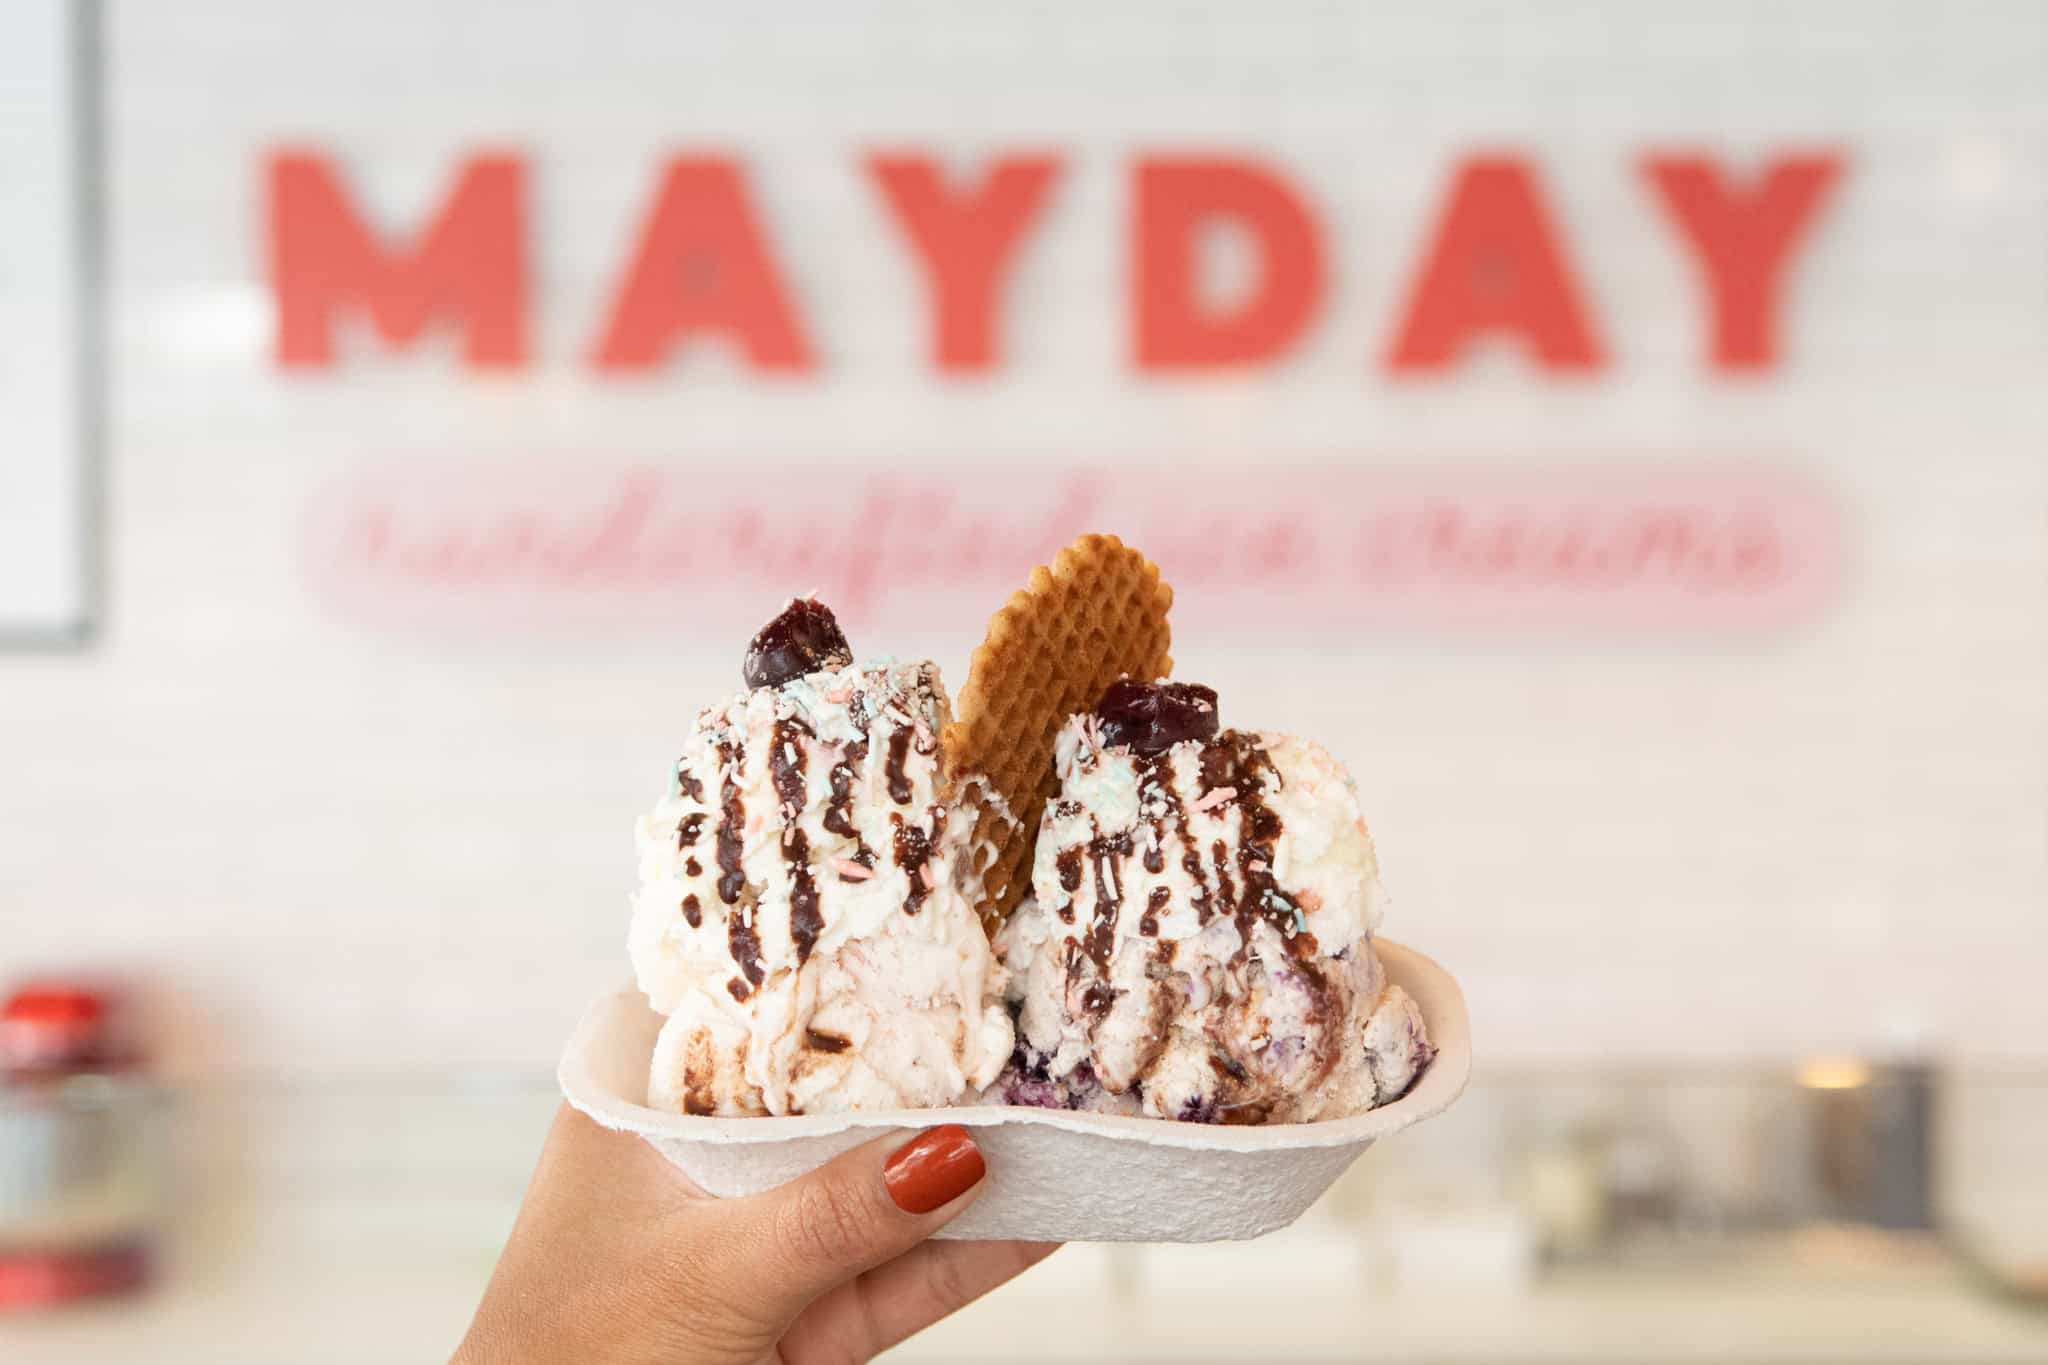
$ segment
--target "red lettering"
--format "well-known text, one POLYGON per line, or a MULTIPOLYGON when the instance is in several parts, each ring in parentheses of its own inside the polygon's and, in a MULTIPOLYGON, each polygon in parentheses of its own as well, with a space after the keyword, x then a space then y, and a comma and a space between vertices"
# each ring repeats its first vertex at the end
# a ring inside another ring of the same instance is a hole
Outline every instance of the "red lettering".
POLYGON ((1460 168, 1387 362, 1395 372, 1446 369, 1471 341, 1493 331, 1520 336, 1544 368, 1566 371, 1598 369, 1604 362, 1567 264, 1559 248, 1531 168, 1519 158, 1486 157, 1469 160, 1460 168))
POLYGON ((755 369, 803 372, 815 363, 751 209, 742 168, 726 158, 672 159, 643 227, 634 258, 616 292, 594 363, 602 370, 629 371, 655 368, 684 338, 701 333, 725 334, 737 343, 755 369))
POLYGON ((1812 222, 1824 196, 1842 170, 1842 159, 1832 154, 1785 157, 1771 164, 1751 189, 1734 186, 1711 159, 1703 155, 1652 155, 1642 166, 1687 240, 1699 264, 1712 308, 1710 363, 1722 370, 1762 369, 1774 364, 1777 354, 1777 313, 1785 266, 1812 222))
POLYGON ((1033 221, 1058 170, 1058 160, 1049 156, 1009 157, 995 163, 975 189, 948 191, 931 159, 911 156, 874 156, 867 166, 922 262, 930 285, 932 359, 938 369, 961 372, 991 369, 995 361, 998 301, 1002 277, 1024 232, 1033 221))
POLYGON ((355 211, 329 160, 315 152, 281 152, 268 165, 268 241, 271 283, 277 307, 276 358, 283 366, 316 367, 333 363, 332 316, 344 306, 366 309, 377 336, 393 348, 414 340, 432 319, 450 319, 463 326, 466 361, 479 367, 514 367, 525 360, 526 273, 524 264, 523 163, 513 155, 480 155, 465 162, 453 190, 413 250, 380 244, 355 211))
POLYGON ((1315 222, 1306 204, 1279 177, 1248 163, 1230 160, 1149 158, 1138 162, 1134 177, 1135 208, 1131 253, 1134 364, 1144 370, 1199 369, 1253 364, 1279 355, 1302 333, 1318 301, 1322 276, 1321 248, 1315 222), (1259 271, 1253 286, 1227 307, 1205 306, 1196 298, 1198 233, 1225 223, 1246 234, 1257 251, 1259 271))

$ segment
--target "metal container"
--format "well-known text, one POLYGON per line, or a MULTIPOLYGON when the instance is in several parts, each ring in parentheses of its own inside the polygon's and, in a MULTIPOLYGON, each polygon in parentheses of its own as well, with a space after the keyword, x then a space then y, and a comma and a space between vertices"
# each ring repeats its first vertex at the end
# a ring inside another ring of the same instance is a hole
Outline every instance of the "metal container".
POLYGON ((135 1288, 147 1281, 164 1202, 167 1137, 163 1097, 133 1052, 117 1042, 116 1010, 105 992, 48 984, 20 991, 0 1010, 0 1312, 135 1288))

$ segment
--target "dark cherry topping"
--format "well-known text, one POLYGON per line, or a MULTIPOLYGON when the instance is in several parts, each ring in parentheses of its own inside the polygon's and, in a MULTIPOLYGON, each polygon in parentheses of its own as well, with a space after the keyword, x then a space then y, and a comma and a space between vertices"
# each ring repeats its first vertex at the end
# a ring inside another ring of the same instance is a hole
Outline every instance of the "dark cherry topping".
POLYGON ((1094 708, 1104 744, 1113 747, 1129 747, 1141 753, 1157 753, 1185 740, 1212 740, 1218 733, 1217 693, 1212 689, 1191 683, 1150 683, 1126 678, 1111 684, 1094 708))
POLYGON ((843 667, 853 662, 852 651, 831 610, 813 598, 794 599, 750 641, 743 660, 743 679, 749 688, 773 687, 812 672, 843 667))

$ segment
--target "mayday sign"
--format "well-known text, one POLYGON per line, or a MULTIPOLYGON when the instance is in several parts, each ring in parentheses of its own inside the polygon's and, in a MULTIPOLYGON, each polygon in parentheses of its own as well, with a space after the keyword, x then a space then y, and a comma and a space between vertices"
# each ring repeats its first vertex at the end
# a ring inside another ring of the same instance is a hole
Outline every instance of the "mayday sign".
MULTIPOLYGON (((707 630, 743 627, 792 582, 821 590, 855 620, 968 626, 1075 532, 1109 526, 1144 546, 1185 590, 1186 611, 1281 631, 1337 626, 1425 635, 1646 636, 1784 631, 1822 613, 1844 583, 1851 539, 1825 485, 1734 451, 1649 459, 1526 462, 1507 449, 1439 468, 1419 452, 1379 451, 1371 461, 1301 461, 1278 449, 1175 463, 1170 481, 1092 450, 981 454, 969 480, 920 479, 918 461, 839 457, 829 443, 772 458, 700 447, 665 461, 606 457, 600 430, 576 458, 363 463, 320 494, 305 544, 320 596, 356 618, 503 629, 643 623, 689 602, 707 630)), ((763 203, 777 167, 731 153, 657 158, 617 255, 581 308, 539 306, 549 169, 543 157, 484 150, 457 156, 408 222, 370 212, 339 154, 299 145, 260 160, 273 368, 302 382, 342 381, 368 351, 388 365, 431 350, 507 380, 565 367, 601 402, 606 385, 656 378, 679 396, 717 382, 692 361, 716 351, 728 374, 772 376, 782 396, 831 381, 836 358, 868 343, 872 320, 822 305, 763 203), (543 315, 573 336, 537 338, 543 315)), ((1120 282, 1085 318, 1132 387, 1273 372, 1328 328, 1345 245, 1313 182, 1257 156, 1134 151, 1108 168, 1117 207, 1093 220, 1112 240, 1120 282)), ((1536 155, 1496 150, 1447 160, 1399 288, 1385 290, 1348 385, 1440 382, 1491 349, 1538 382, 1599 383, 1614 367, 1623 320, 1597 303, 1567 211, 1536 155)), ((1701 384, 1770 375, 1797 342, 1793 282, 1854 167, 1840 149, 1801 145, 1737 157, 1645 146, 1623 158, 1632 212, 1687 265, 1693 321, 1688 367, 1701 384)), ((844 157, 881 247, 919 291, 898 304, 918 321, 917 383, 1002 382, 1012 368, 1020 269, 1080 167, 1058 151, 992 151, 967 163, 901 147, 844 157)))
MULTIPOLYGON (((531 203, 541 171, 517 155, 473 155, 453 170, 449 191, 416 231, 393 240, 365 221, 333 159, 313 150, 279 152, 266 166, 271 285, 276 299, 275 360, 295 369, 333 366, 337 327, 368 325, 385 346, 405 347, 433 328, 458 336, 464 358, 477 368, 517 369, 532 363, 531 203)), ((1260 366, 1282 358, 1312 331, 1336 249, 1308 193, 1275 167, 1241 157, 1137 155, 1127 167, 1125 334, 1129 367, 1139 372, 1190 372, 1260 366), (1200 276, 1202 237, 1233 233, 1253 260, 1250 282, 1219 301, 1200 276)), ((757 370, 798 374, 818 370, 820 320, 804 304, 753 200, 751 167, 736 157, 688 156, 659 168, 633 245, 589 326, 588 365, 599 372, 643 372, 675 364, 692 344, 725 344, 757 370)), ((1543 371, 1596 372, 1608 362, 1607 323, 1590 308, 1536 165, 1521 156, 1472 156, 1450 168, 1436 222, 1373 364, 1395 374, 1446 370, 1478 339, 1508 337, 1543 371)), ((1768 369, 1780 354, 1784 283, 1844 168, 1838 153, 1808 150, 1779 153, 1742 173, 1699 152, 1644 152, 1638 164, 1643 212, 1656 216, 1691 260, 1707 303, 1700 317, 1701 365, 1723 372, 1768 369)), ((943 372, 991 371, 1001 366, 1005 281, 1063 177, 1059 156, 998 154, 967 176, 948 176, 934 156, 898 152, 857 158, 858 169, 925 284, 932 369, 943 372)))

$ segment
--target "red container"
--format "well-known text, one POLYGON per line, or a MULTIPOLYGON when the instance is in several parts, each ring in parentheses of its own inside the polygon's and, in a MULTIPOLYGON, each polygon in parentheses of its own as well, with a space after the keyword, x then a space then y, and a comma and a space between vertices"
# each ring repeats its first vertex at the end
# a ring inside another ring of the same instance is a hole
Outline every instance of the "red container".
POLYGON ((120 1029, 119 995, 87 984, 43 981, 20 989, 0 1007, 0 1313, 132 1290, 148 1281, 162 1200, 165 1139, 162 1098, 120 1029))

